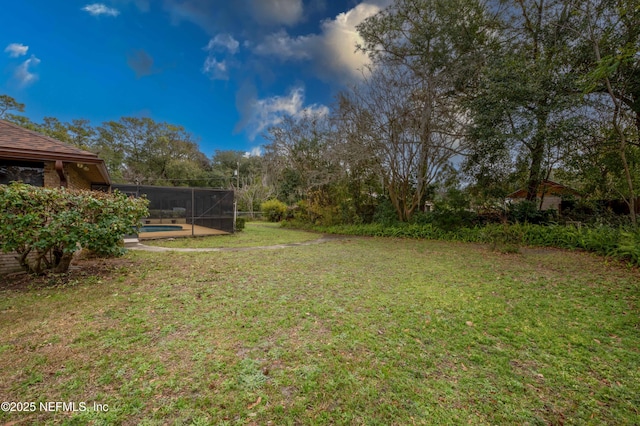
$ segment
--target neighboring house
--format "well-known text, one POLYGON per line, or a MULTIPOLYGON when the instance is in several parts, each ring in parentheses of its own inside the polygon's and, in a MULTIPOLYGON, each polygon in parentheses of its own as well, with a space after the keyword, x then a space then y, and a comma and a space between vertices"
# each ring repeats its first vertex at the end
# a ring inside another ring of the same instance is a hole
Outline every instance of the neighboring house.
MULTIPOLYGON (((581 198, 580 193, 573 189, 549 180, 543 180, 539 187, 536 200, 540 208, 540 200, 542 200, 541 210, 556 209, 559 213, 561 209, 562 196, 571 196, 577 199, 581 198)), ((525 200, 527 195, 527 188, 522 188, 508 195, 505 197, 513 202, 519 202, 525 200)))
MULTIPOLYGON (((7 184, 13 181, 21 181, 32 185, 52 188, 59 187, 67 187, 75 189, 91 189, 92 185, 109 186, 111 182, 104 161, 95 154, 72 146, 0 119, 0 184, 7 184)), ((0 253, 0 275, 21 270, 12 253, 0 253)))

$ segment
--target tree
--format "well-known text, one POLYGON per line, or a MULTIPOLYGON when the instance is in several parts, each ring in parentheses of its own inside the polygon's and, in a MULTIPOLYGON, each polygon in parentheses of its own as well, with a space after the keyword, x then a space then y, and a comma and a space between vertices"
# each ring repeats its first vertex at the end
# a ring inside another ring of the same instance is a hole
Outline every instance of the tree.
POLYGON ((0 119, 6 119, 7 111, 14 110, 20 112, 24 112, 25 104, 19 103, 13 98, 7 95, 0 95, 0 119))
POLYGON ((33 130, 60 141, 65 142, 84 149, 90 149, 93 143, 97 132, 91 125, 89 120, 83 119, 75 119, 69 123, 61 122, 57 117, 44 117, 43 122, 40 124, 33 122, 27 117, 7 113, 11 110, 24 112, 25 105, 6 95, 0 95, 0 118, 5 119, 28 129, 33 130))
POLYGON ((24 113, 25 104, 19 103, 13 98, 7 95, 0 95, 0 118, 13 123, 30 130, 35 131, 40 131, 40 126, 36 123, 33 122, 27 117, 7 112, 12 110, 24 113))
POLYGON ((6 120, 29 130, 40 132, 41 130, 40 125, 32 121, 27 117, 19 115, 13 114, 6 114, 4 118, 6 120))
POLYGON ((383 67, 379 66, 361 86, 353 89, 351 93, 342 95, 340 101, 340 116, 343 123, 343 132, 348 134, 348 157, 351 163, 355 163, 355 157, 368 156, 371 160, 370 165, 381 179, 400 221, 408 221, 416 209, 423 206, 429 186, 433 184, 442 170, 453 156, 460 140, 451 131, 437 128, 434 118, 427 118, 430 128, 425 130, 424 110, 429 108, 424 104, 419 82, 412 81, 413 74, 406 67, 400 66, 383 67))
POLYGON ((432 90, 439 90, 434 95, 456 96, 463 93, 475 84, 477 75, 486 60, 487 49, 494 41, 495 24, 482 1, 471 0, 397 0, 387 9, 365 20, 357 28, 364 41, 358 48, 369 55, 374 63, 399 64, 408 67, 417 79, 421 80, 432 90))
POLYGON ((522 171, 527 190, 527 200, 535 200, 541 183, 562 161, 576 139, 582 136, 579 131, 581 115, 578 110, 582 100, 582 94, 577 85, 576 65, 571 61, 571 44, 570 35, 566 28, 574 18, 570 2, 557 0, 520 0, 513 3, 506 3, 496 15, 499 23, 497 38, 499 42, 483 67, 478 87, 466 103, 469 108, 472 125, 470 136, 470 153, 465 163, 465 170, 481 181, 487 177, 504 178, 504 172, 511 173, 516 172, 518 163, 526 166, 522 171), (495 175, 494 164, 502 167, 502 175, 495 175), (505 169, 504 164, 511 165, 505 169))
POLYGON ((96 142, 96 138, 98 134, 97 130, 93 127, 91 125, 90 121, 86 119, 73 119, 70 123, 66 123, 66 127, 69 143, 82 149, 89 150, 93 150, 96 142))
POLYGON ((357 27, 364 41, 359 48, 373 59, 369 78, 349 96, 341 100, 342 109, 360 124, 357 132, 365 136, 368 127, 370 149, 374 154, 386 188, 400 220, 408 220, 416 209, 423 207, 426 192, 444 166, 456 155, 463 151, 466 115, 458 99, 472 84, 482 59, 480 47, 488 41, 487 22, 482 6, 474 0, 441 1, 437 0, 399 0, 386 10, 369 18, 357 27))
POLYGON ((339 168, 331 152, 331 130, 327 117, 314 111, 304 110, 296 116, 285 116, 279 124, 270 128, 265 136, 269 142, 265 147, 265 165, 269 172, 267 176, 267 182, 279 182, 278 197, 290 203, 304 199, 311 190, 321 188, 333 182, 339 174, 339 168))
POLYGON ((114 179, 132 183, 151 183, 155 184, 203 186, 207 184, 209 162, 205 155, 200 152, 197 144, 193 141, 192 137, 183 127, 163 122, 159 123, 149 118, 123 117, 118 121, 105 122, 97 130, 99 136, 93 148, 105 161, 114 179))
POLYGON ((265 180, 263 175, 250 175, 241 177, 242 182, 237 190, 238 204, 238 210, 249 213, 250 217, 254 216, 255 211, 259 211, 261 203, 273 197, 275 191, 273 187, 266 184, 265 180))
POLYGON ((118 151, 118 156, 122 158, 123 162, 116 167, 123 167, 122 175, 127 182, 134 183, 149 183, 156 176, 151 176, 150 170, 146 163, 147 158, 145 150, 145 146, 151 138, 156 126, 155 122, 149 118, 123 117, 118 121, 112 121, 104 123, 99 129, 102 141, 110 148, 118 151))
POLYGON ((338 95, 338 106, 332 117, 335 129, 333 133, 333 156, 339 160, 340 176, 337 176, 335 188, 337 204, 341 205, 341 215, 344 222, 368 223, 373 220, 376 208, 385 192, 384 185, 384 179, 377 159, 363 142, 362 134, 358 130, 361 123, 357 119, 357 115, 350 115, 349 112, 356 112, 350 109, 350 93, 344 92, 338 95))
POLYGON ((255 157, 247 156, 244 151, 232 150, 215 150, 214 154, 211 160, 211 167, 212 171, 211 176, 215 185, 232 189, 237 189, 238 185, 238 177, 242 178, 251 177, 261 172, 260 157, 255 157))
POLYGON ((126 183, 127 181, 124 175, 124 171, 126 167, 125 161, 127 157, 123 143, 113 130, 109 123, 103 123, 103 125, 96 128, 97 135, 92 150, 104 161, 112 181, 118 183, 126 183))
POLYGON ((638 60, 638 51, 640 51, 640 8, 635 2, 626 0, 589 0, 583 4, 581 11, 582 25, 576 26, 576 32, 592 53, 585 79, 587 92, 593 94, 604 94, 609 100, 609 122, 617 143, 617 152, 624 176, 626 191, 620 193, 629 207, 632 223, 637 227, 636 208, 636 191, 638 171, 640 164, 640 66, 638 60))
POLYGON ((156 123, 155 130, 147 139, 144 147, 145 161, 150 176, 155 177, 155 184, 172 184, 178 186, 202 186, 206 185, 210 164, 206 156, 200 151, 191 134, 186 131, 184 127, 166 123, 156 123))
POLYGON ((57 140, 65 143, 72 144, 72 141, 68 131, 67 123, 63 123, 58 119, 54 117, 43 117, 43 123, 39 124, 38 132, 57 140))
POLYGON ((261 203, 265 202, 275 194, 275 190, 273 186, 267 184, 264 167, 264 159, 259 156, 251 156, 242 151, 230 150, 216 150, 211 161, 212 174, 211 179, 213 185, 230 188, 236 192, 239 211, 247 212, 253 217, 255 211, 259 211, 261 203))

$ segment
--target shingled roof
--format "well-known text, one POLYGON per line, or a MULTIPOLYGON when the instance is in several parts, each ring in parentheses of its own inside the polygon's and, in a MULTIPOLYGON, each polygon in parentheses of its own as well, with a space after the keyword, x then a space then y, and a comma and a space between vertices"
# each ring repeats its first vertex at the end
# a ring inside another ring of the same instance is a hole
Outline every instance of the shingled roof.
POLYGON ((110 179, 104 161, 95 154, 78 148, 6 121, 0 119, 0 158, 19 161, 62 161, 66 163, 87 164, 92 170, 88 177, 93 183, 110 184, 110 179))
MULTIPOLYGON (((540 185, 538 189, 537 197, 542 197, 542 195, 571 195, 578 196, 581 194, 579 192, 573 189, 559 183, 548 180, 543 180, 540 185)), ((526 198, 527 194, 527 188, 522 188, 508 195, 507 194, 507 198, 515 199, 520 198, 526 198)))

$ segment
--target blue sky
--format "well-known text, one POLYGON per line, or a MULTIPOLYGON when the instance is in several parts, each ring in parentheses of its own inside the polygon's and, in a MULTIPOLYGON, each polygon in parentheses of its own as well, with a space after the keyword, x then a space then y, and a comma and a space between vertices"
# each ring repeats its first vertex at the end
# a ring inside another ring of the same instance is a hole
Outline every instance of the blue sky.
POLYGON ((36 122, 49 115, 66 122, 78 117, 88 119, 95 125, 124 116, 145 116, 183 126, 199 140, 200 150, 210 157, 216 149, 232 149, 255 153, 264 142, 261 136, 268 126, 276 124, 283 114, 295 114, 305 108, 326 111, 337 91, 358 81, 366 56, 355 52, 356 24, 388 5, 391 0, 235 0, 106 0, 99 2, 67 0, 21 0, 5 2, 0 19, 0 91, 27 105, 24 114, 36 122))

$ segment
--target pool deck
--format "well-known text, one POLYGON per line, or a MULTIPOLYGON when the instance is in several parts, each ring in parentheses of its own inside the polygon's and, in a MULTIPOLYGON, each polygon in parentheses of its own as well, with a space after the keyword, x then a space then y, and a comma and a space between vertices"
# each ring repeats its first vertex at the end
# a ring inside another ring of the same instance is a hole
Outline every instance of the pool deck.
POLYGON ((190 224, 171 225, 173 226, 182 226, 182 230, 155 232, 142 232, 138 234, 138 240, 145 240, 180 237, 199 236, 222 235, 228 235, 228 233, 220 230, 194 225, 193 230, 190 224))

